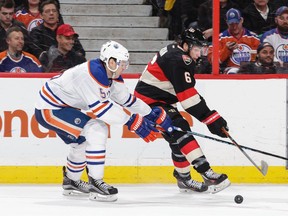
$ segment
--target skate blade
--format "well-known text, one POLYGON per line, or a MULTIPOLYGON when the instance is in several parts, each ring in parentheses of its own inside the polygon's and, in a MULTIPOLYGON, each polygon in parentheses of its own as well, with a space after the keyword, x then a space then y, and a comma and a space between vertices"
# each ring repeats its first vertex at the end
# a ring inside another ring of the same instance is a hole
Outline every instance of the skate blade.
POLYGON ((108 202, 113 202, 117 201, 118 198, 116 194, 112 195, 104 195, 97 193, 90 192, 89 197, 89 199, 93 201, 108 202))
POLYGON ((86 197, 90 194, 89 193, 85 193, 75 190, 63 190, 62 194, 65 196, 80 197, 86 197))
POLYGON ((208 191, 213 194, 217 193, 223 190, 231 185, 231 181, 230 183, 229 179, 225 179, 224 181, 217 185, 211 185, 208 187, 208 191))
POLYGON ((182 193, 195 193, 199 194, 202 193, 200 194, 205 193, 203 194, 207 193, 211 193, 209 192, 209 188, 205 191, 196 191, 191 189, 187 189, 179 188, 179 191, 182 193))

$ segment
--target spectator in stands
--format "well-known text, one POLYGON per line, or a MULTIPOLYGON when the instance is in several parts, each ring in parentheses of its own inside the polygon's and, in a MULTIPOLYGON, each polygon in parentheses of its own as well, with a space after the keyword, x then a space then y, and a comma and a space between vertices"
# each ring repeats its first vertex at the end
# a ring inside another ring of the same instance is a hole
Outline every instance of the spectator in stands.
MULTIPOLYGON (((29 32, 35 27, 40 25, 43 21, 39 9, 40 3, 41 5, 42 0, 24 0, 21 6, 17 8, 16 7, 15 19, 23 23, 26 27, 29 32)), ((60 13, 59 14, 59 24, 64 24, 63 19, 60 13)), ((55 1, 58 5, 60 11, 60 4, 58 0, 55 0, 55 1)))
MULTIPOLYGON (((212 41, 213 27, 212 29, 213 15, 213 2, 212 0, 208 0, 199 6, 198 13, 198 27, 203 33, 206 39, 211 42, 212 41)), ((238 9, 238 5, 234 3, 230 0, 220 0, 220 32, 222 32, 227 28, 226 19, 226 14, 229 9, 234 8, 238 9)))
POLYGON ((192 0, 194 1, 188 0, 181 0, 181 17, 183 25, 183 30, 189 28, 189 27, 196 28, 198 27, 197 23, 198 19, 198 9, 199 7, 202 3, 208 1, 206 0, 192 0))
POLYGON ((288 6, 288 0, 274 0, 271 2, 275 5, 274 6, 276 9, 281 7, 282 6, 288 6))
POLYGON ((24 50, 30 52, 29 48, 30 42, 30 40, 28 32, 24 24, 14 19, 13 16, 14 16, 15 4, 13 0, 4 0, 0 1, 0 52, 7 50, 8 47, 6 41, 6 32, 10 27, 17 26, 20 28, 24 36, 25 43, 24 50))
MULTIPOLYGON (((256 34, 243 27, 243 18, 239 10, 232 8, 226 12, 226 21, 229 28, 220 34, 219 43, 219 49, 221 68, 222 68, 221 73, 235 73, 239 68, 241 62, 247 62, 255 60, 255 56, 252 55, 254 49, 256 50, 260 42, 256 34)), ((211 63, 212 61, 212 46, 209 47, 208 58, 211 63)))
POLYGON ((22 5, 22 0, 15 0, 15 8, 17 8, 22 5))
POLYGON ((256 62, 250 62, 242 64, 241 64, 240 68, 238 72, 240 74, 275 74, 276 72, 276 66, 274 63, 274 49, 272 45, 266 42, 259 44, 257 51, 256 62))
POLYGON ((252 0, 230 0, 232 1, 239 6, 239 10, 241 11, 245 8, 252 2, 254 1, 252 0))
POLYGON ((35 27, 41 24, 43 21, 40 14, 39 9, 40 0, 24 0, 23 3, 23 5, 20 10, 16 11, 15 15, 15 19, 23 23, 26 27, 28 31, 30 31, 35 27))
POLYGON ((244 21, 243 26, 248 29, 256 33, 257 35, 261 35, 265 32, 275 27, 274 16, 275 18, 275 9, 273 5, 269 3, 269 0, 255 0, 249 4, 243 11, 243 15, 244 21))
MULTIPOLYGON (((33 44, 31 44, 31 50, 33 50, 33 54, 38 58, 40 58, 40 56, 44 51, 48 51, 48 50, 52 45, 56 46, 57 44, 56 35, 56 31, 59 25, 59 8, 57 3, 53 0, 44 0, 40 5, 39 9, 41 16, 43 20, 43 23, 36 27, 31 30, 30 34, 32 41, 33 39, 33 44)), ((79 40, 77 39, 76 38, 73 48, 74 51, 80 55, 80 54, 84 56, 85 56, 85 52, 79 40)))
POLYGON ((6 40, 8 45, 8 49, 7 50, 0 53, 0 72, 1 72, 23 73, 28 72, 42 72, 42 67, 40 63, 36 57, 31 54, 24 51, 23 52, 24 42, 24 36, 20 28, 16 26, 12 27, 7 30, 6 40))
POLYGON ((57 47, 53 45, 50 47, 48 51, 44 51, 44 53, 42 54, 40 59, 39 59, 42 64, 44 68, 45 72, 61 72, 76 65, 80 64, 86 61, 85 57, 82 55, 80 55, 72 50, 74 43, 75 39, 77 39, 78 35, 70 25, 66 24, 62 24, 59 28, 58 26, 56 39, 58 43, 57 47))
POLYGON ((261 38, 261 42, 267 42, 271 44, 274 47, 275 51, 275 56, 274 61, 278 61, 282 64, 283 62, 286 63, 288 62, 288 8, 287 6, 283 6, 279 8, 278 8, 275 15, 275 22, 277 27, 269 31, 264 33, 261 38))
POLYGON ((288 67, 286 66, 280 65, 279 62, 274 62, 274 59, 275 51, 273 46, 267 42, 263 42, 258 46, 257 51, 256 61, 254 62, 250 62, 242 64, 241 64, 240 68, 238 72, 240 74, 267 74, 284 73, 288 73, 288 67))

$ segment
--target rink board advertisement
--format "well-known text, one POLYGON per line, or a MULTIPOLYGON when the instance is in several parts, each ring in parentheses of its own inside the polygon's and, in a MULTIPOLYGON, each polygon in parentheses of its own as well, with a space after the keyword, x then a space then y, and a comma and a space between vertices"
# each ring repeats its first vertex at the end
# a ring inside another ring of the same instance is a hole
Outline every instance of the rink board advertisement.
MULTIPOLYGON (((59 183, 62 179, 61 167, 65 165, 68 148, 54 133, 38 125, 34 117, 34 105, 40 88, 48 78, 6 78, 0 78, 0 169, 0 183, 59 183)), ((287 118, 287 79, 267 79, 197 79, 196 89, 206 100, 209 107, 216 110, 227 120, 231 135, 239 144, 282 156, 287 157, 287 140, 286 136, 287 118)), ((128 183, 163 182, 168 183, 176 181, 172 176, 173 169, 169 146, 161 136, 152 143, 145 143, 142 139, 138 138, 124 126, 110 126, 110 135, 107 146, 105 177, 110 182, 128 183)), ((232 182, 288 183, 288 174, 285 160, 245 150, 248 155, 260 166, 260 161, 265 160, 269 165, 268 175, 264 178, 251 163, 236 147, 206 139, 196 137, 212 167, 217 171, 227 173, 232 182)), ((190 116, 186 115, 194 131, 206 135, 212 136, 205 125, 190 116)), ((132 93, 138 79, 125 79, 125 83, 132 93)), ((195 172, 195 179, 199 178, 195 172)))

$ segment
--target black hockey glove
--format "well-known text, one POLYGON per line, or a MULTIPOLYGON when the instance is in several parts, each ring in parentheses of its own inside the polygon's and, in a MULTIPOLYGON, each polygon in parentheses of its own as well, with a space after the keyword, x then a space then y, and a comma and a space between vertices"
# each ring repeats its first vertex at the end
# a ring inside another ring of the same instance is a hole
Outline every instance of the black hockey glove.
POLYGON ((208 113, 207 117, 202 120, 203 123, 207 125, 208 128, 211 133, 217 135, 221 137, 227 137, 225 133, 222 130, 223 127, 227 132, 229 129, 227 125, 227 122, 214 110, 208 113))

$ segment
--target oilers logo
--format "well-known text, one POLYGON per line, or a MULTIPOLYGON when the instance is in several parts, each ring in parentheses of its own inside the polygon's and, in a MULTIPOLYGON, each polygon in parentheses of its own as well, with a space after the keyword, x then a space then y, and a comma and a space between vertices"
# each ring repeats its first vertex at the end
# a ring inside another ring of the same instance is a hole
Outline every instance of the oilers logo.
POLYGON ((27 29, 29 32, 35 27, 39 26, 42 22, 43 24, 43 20, 39 18, 37 19, 35 19, 30 22, 27 29))
POLYGON ((248 45, 244 44, 239 44, 237 49, 234 50, 230 58, 233 63, 240 66, 240 63, 243 62, 249 62, 251 59, 251 49, 248 45))
POLYGON ((81 119, 79 118, 75 118, 74 121, 75 124, 78 125, 81 123, 81 119))
POLYGON ((13 73, 26 73, 26 70, 24 68, 20 67, 15 67, 11 69, 10 72, 13 73))
POLYGON ((288 62, 288 44, 283 44, 279 45, 276 49, 276 58, 283 62, 288 62))

